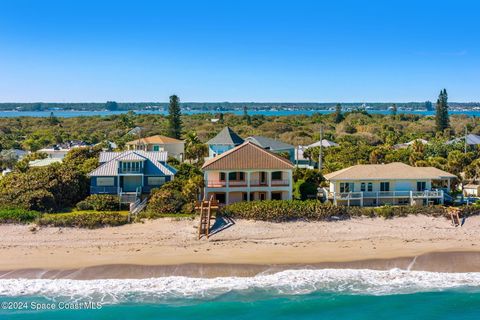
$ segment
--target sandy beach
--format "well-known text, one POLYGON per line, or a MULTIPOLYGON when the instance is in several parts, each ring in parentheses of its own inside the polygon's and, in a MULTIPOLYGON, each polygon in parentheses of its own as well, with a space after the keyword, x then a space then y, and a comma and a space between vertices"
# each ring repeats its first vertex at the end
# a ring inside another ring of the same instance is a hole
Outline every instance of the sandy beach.
POLYGON ((24 276, 29 277, 68 277, 85 278, 108 277, 138 277, 177 274, 210 276, 217 275, 249 275, 281 268, 305 266, 321 267, 388 268, 396 267, 420 270, 455 272, 480 271, 480 217, 472 217, 466 220, 464 226, 455 228, 444 218, 435 218, 423 216, 411 216, 392 220, 363 218, 332 222, 306 222, 274 223, 239 220, 207 239, 198 240, 196 231, 197 221, 166 218, 118 227, 89 230, 85 229, 44 227, 33 231, 30 225, 0 225, 2 240, 0 246, 0 277, 24 276))

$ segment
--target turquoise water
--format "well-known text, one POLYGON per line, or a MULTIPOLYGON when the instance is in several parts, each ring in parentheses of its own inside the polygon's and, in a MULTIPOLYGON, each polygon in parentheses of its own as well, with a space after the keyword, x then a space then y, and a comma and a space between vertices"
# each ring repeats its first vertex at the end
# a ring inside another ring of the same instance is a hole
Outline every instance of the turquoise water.
MULTIPOLYGON (((107 305, 98 310, 86 310, 76 311, 66 310, 44 311, 19 311, 15 312, 5 311, 0 311, 0 319, 203 319, 210 318, 219 320, 246 319, 390 319, 454 319, 459 320, 480 318, 480 293, 448 291, 446 292, 429 292, 409 294, 377 296, 337 294, 317 292, 305 295, 282 297, 272 297, 260 296, 257 301, 254 292, 246 296, 227 295, 212 301, 183 303, 179 301, 169 304, 126 304, 107 305)), ((36 298, 35 301, 49 302, 48 300, 36 298)), ((24 298, 23 301, 32 300, 24 298)))
POLYGON ((262 274, 252 277, 228 277, 207 279, 176 276, 145 279, 56 280, 42 279, 0 279, 0 319, 209 319, 225 320, 230 319, 365 319, 480 319, 480 273, 439 273, 393 269, 385 271, 345 269, 305 269, 283 271, 271 274, 262 274), (66 306, 86 306, 91 307, 78 310, 65 309, 66 306), (14 304, 22 310, 9 310, 14 304), (53 306, 54 310, 45 309, 46 305, 53 306))
MULTIPOLYGON (((128 111, 56 111, 0 111, 0 117, 49 117, 52 112, 58 117, 64 117, 95 116, 104 116, 124 114, 128 111)), ((334 112, 329 110, 249 110, 248 113, 252 115, 278 116, 301 115, 308 115, 308 116, 319 113, 326 114, 334 112)), ((451 111, 450 115, 459 114, 463 114, 469 116, 480 116, 480 111, 451 111)), ((434 115, 435 111, 399 111, 399 113, 423 115, 434 115)), ((143 110, 134 112, 138 114, 155 114, 166 115, 167 111, 154 111, 143 110)), ((213 114, 220 111, 185 110, 183 110, 183 114, 197 114, 209 112, 213 114)), ((368 110, 369 113, 376 114, 391 114, 391 111, 387 110, 368 110)), ((243 110, 236 110, 232 111, 225 111, 223 112, 239 115, 243 114, 243 110)))

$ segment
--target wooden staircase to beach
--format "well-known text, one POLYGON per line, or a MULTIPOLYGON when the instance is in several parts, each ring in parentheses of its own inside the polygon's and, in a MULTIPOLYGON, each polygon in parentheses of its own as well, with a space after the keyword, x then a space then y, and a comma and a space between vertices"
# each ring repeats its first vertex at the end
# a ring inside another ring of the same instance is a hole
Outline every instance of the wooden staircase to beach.
POLYGON ((195 206, 195 210, 199 213, 200 218, 198 230, 198 239, 201 239, 204 235, 207 239, 209 238, 210 224, 211 219, 216 217, 216 212, 217 214, 219 208, 219 204, 217 200, 213 200, 213 196, 207 201, 205 197, 202 201, 198 201, 195 206))

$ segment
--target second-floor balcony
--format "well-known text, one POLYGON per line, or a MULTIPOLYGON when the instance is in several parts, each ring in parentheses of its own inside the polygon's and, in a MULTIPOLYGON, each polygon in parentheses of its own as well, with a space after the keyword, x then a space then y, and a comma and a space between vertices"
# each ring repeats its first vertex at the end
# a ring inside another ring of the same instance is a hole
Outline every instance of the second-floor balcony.
POLYGON ((271 180, 270 185, 269 185, 268 181, 256 180, 250 180, 250 185, 247 180, 236 180, 230 181, 214 179, 209 179, 205 181, 206 187, 213 188, 223 188, 227 186, 231 188, 240 187, 266 187, 289 186, 290 184, 289 180, 287 179, 271 180))
POLYGON ((143 174, 143 168, 120 168, 122 167, 118 168, 118 173, 121 174, 143 174))

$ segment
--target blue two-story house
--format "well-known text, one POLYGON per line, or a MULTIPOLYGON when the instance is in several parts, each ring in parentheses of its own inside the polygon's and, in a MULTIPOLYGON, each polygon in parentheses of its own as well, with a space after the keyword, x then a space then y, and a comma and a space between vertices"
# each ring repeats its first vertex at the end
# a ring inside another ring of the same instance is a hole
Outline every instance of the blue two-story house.
POLYGON ((220 131, 217 135, 206 143, 208 147, 209 153, 209 158, 215 157, 221 154, 242 144, 245 141, 239 136, 229 127, 226 127, 220 131))
POLYGON ((90 194, 116 194, 120 195, 127 194, 134 194, 139 195, 149 193, 154 188, 158 188, 166 182, 171 181, 176 173, 176 169, 167 164, 167 152, 131 150, 120 152, 104 152, 100 153, 99 161, 100 166, 94 170, 89 174, 90 180, 90 194))

